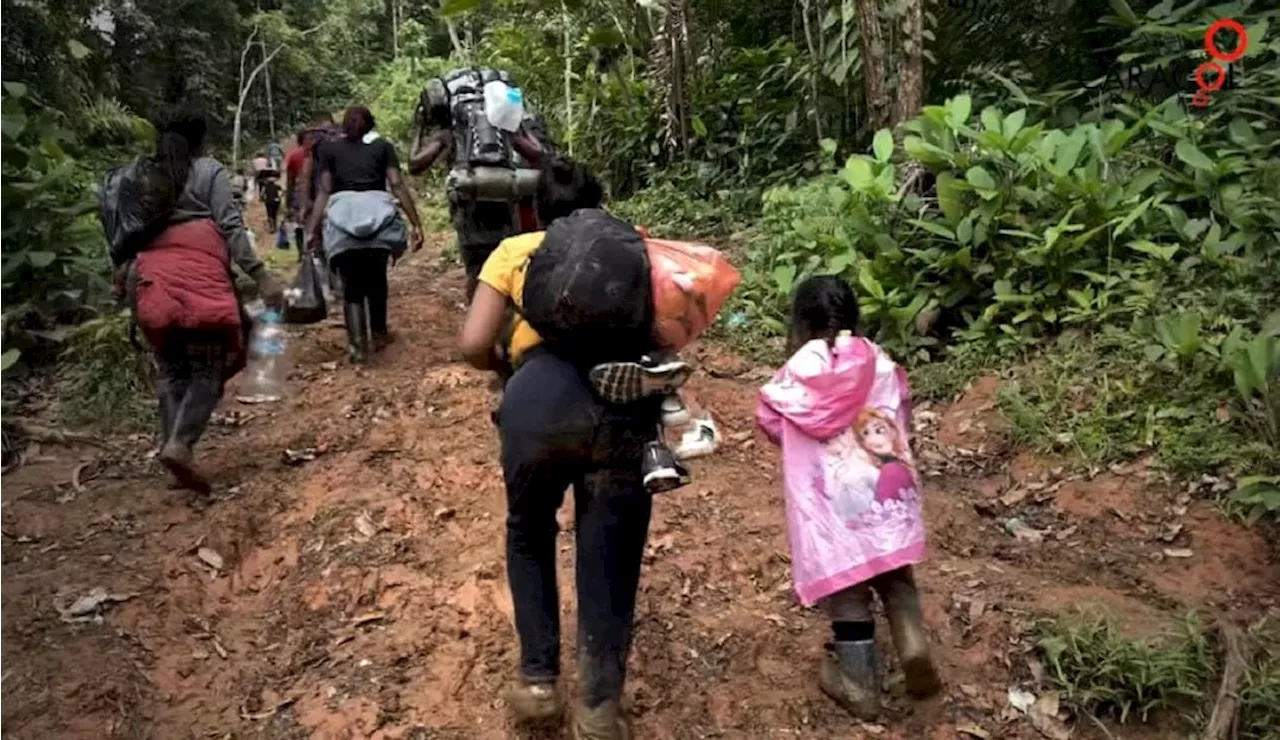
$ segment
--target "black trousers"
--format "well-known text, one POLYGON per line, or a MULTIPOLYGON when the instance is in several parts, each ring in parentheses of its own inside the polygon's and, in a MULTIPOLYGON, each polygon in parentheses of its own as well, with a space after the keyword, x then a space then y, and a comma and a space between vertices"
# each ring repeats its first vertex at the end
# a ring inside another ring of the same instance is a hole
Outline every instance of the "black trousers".
POLYGON ((390 252, 380 249, 354 249, 338 255, 332 261, 332 267, 341 277, 345 302, 357 304, 366 303, 368 312, 370 329, 374 334, 385 334, 387 330, 387 311, 388 289, 387 269, 390 252))
POLYGON ((278 200, 274 201, 266 200, 264 204, 273 239, 278 226, 278 219, 280 204, 278 200))
POLYGON ((507 530, 507 567, 521 649, 521 672, 526 679, 553 679, 560 671, 560 615, 556 566, 557 510, 568 487, 573 486, 576 517, 576 586, 578 606, 578 659, 583 697, 589 708, 621 696, 631 644, 636 594, 653 501, 641 482, 641 454, 658 420, 658 407, 649 401, 622 407, 599 403, 582 371, 544 350, 534 349, 507 383, 498 416, 508 507, 507 530))
POLYGON ((180 330, 174 329, 166 336, 163 346, 155 350, 158 369, 157 391, 160 408, 162 445, 174 440, 186 446, 193 446, 202 435, 223 394, 228 342, 227 334, 180 330))

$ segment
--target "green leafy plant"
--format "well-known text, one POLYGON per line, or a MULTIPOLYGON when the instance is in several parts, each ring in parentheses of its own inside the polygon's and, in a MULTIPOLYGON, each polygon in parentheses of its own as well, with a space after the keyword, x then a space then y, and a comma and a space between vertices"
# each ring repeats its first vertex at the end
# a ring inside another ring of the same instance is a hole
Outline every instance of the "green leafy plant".
POLYGON ((57 125, 57 114, 30 96, 24 85, 6 82, 0 105, 4 114, 2 203, 3 241, 3 331, 6 350, 27 351, 58 325, 87 317, 109 296, 105 242, 94 216, 96 206, 86 173, 69 150, 77 145, 74 135, 57 125))
POLYGON ((1166 711, 1185 712, 1200 705, 1209 681, 1215 670, 1214 650, 1196 618, 1188 617, 1176 631, 1161 638, 1141 641, 1127 638, 1108 618, 1070 615, 1043 621, 1037 626, 1039 650, 1045 661, 1048 679, 1061 690, 1065 699, 1085 711, 1100 716, 1113 716, 1123 723, 1133 717, 1145 722, 1152 712, 1166 711))
POLYGON ((59 416, 72 425, 108 428, 115 430, 139 431, 147 428, 153 418, 150 394, 154 379, 154 369, 149 353, 133 345, 130 338, 133 322, 127 310, 107 314, 80 324, 68 335, 61 370, 63 384, 58 403, 59 416))

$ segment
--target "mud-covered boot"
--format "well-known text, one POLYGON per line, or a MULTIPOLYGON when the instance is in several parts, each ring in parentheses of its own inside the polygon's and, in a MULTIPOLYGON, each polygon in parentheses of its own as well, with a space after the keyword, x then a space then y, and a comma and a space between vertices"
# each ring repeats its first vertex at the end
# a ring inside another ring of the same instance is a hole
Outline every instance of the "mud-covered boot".
POLYGON ((574 740, 631 740, 631 731, 617 700, 610 700, 590 709, 579 703, 574 716, 572 726, 574 740))
POLYGON ((371 353, 372 347, 372 341, 367 319, 367 312, 363 303, 345 302, 344 307, 344 318, 349 344, 349 355, 352 362, 357 364, 365 362, 371 353))
POLYGON ((555 681, 530 681, 520 678, 506 692, 504 698, 518 723, 530 723, 543 722, 559 718, 563 711, 562 701, 555 681))
POLYGON ((820 685, 823 691, 858 719, 869 721, 876 718, 880 709, 880 680, 874 639, 865 641, 829 643, 820 670, 820 685))
POLYGON ((208 493, 211 489, 209 482, 196 465, 193 450, 191 446, 172 439, 163 446, 158 458, 175 478, 180 487, 201 493, 208 493))
POLYGON ((911 578, 904 578, 876 586, 884 605, 893 640, 904 673, 906 690, 909 695, 918 699, 928 698, 938 693, 942 688, 941 680, 932 660, 927 637, 923 625, 923 617, 918 592, 911 578))

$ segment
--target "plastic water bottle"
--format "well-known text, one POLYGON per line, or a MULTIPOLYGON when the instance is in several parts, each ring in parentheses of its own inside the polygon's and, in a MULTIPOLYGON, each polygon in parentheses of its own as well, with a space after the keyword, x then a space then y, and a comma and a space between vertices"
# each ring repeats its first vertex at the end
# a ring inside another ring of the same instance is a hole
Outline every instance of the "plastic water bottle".
POLYGON ((283 397, 286 386, 288 370, 286 354, 287 348, 287 337, 280 313, 267 309, 256 318, 250 339, 246 377, 237 400, 246 403, 262 403, 278 401, 283 397))
POLYGON ((510 86, 500 80, 493 80, 484 85, 485 113, 492 125, 497 128, 512 133, 518 130, 524 117, 524 109, 523 96, 519 89, 510 86))

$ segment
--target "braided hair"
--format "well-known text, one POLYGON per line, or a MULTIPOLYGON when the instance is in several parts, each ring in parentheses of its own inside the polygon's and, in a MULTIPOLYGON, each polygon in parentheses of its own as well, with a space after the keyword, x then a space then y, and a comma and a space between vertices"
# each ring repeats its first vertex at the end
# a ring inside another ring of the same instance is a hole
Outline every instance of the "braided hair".
POLYGON ((847 282, 834 275, 824 275, 807 278, 797 286, 793 300, 791 322, 790 351, 794 351, 808 342, 817 339, 823 339, 832 344, 840 331, 857 332, 860 317, 857 296, 847 282))
POLYGON ((153 215, 157 218, 164 218, 176 208, 178 199, 186 186, 193 162, 201 153, 207 129, 206 120, 201 116, 180 111, 161 121, 156 126, 158 135, 155 154, 153 160, 155 167, 151 170, 148 185, 153 215))

